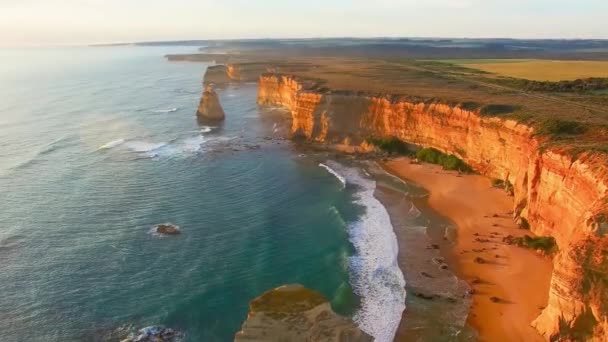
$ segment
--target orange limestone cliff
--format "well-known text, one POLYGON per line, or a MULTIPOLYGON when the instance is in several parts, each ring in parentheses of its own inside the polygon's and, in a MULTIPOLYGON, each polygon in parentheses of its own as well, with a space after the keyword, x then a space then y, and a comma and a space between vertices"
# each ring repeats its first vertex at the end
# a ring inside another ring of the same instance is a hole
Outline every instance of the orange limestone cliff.
POLYGON ((315 142, 360 144, 368 137, 395 137, 407 142, 427 147, 432 147, 457 156, 488 177, 509 181, 514 186, 514 218, 520 222, 529 225, 535 234, 554 236, 560 249, 555 257, 548 305, 532 324, 547 340, 569 340, 608 341, 608 179, 608 158, 604 155, 584 153, 575 157, 562 149, 542 147, 545 139, 535 135, 532 128, 512 120, 483 116, 478 112, 440 103, 424 103, 396 97, 331 92, 319 93, 294 77, 282 75, 265 74, 260 77, 258 103, 285 106, 292 114, 292 134, 315 142))
POLYGON ((207 85, 204 90, 201 99, 200 103, 198 108, 197 115, 200 119, 216 121, 220 121, 225 119, 225 114, 219 101, 217 94, 211 86, 207 85))

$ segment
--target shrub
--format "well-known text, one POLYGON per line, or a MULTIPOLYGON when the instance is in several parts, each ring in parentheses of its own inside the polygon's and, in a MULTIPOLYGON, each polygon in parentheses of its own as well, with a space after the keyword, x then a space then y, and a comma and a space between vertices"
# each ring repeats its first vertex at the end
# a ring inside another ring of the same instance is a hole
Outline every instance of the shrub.
POLYGON ((556 119, 547 119, 540 123, 537 132, 542 135, 548 135, 552 136, 563 135, 576 135, 584 133, 586 129, 582 123, 574 121, 568 121, 556 119))
POLYGON ((501 179, 492 179, 492 186, 498 188, 504 188, 504 181, 501 179))
POLYGON ((553 253, 557 251, 557 245, 555 239, 552 237, 548 236, 532 237, 527 235, 523 237, 514 238, 513 241, 518 246, 537 250, 541 250, 548 254, 553 253))
POLYGON ((490 104, 481 108, 480 114, 484 116, 494 116, 513 113, 514 112, 519 108, 517 107, 512 105, 498 104, 490 104))
POLYGON ((520 80, 514 81, 515 84, 527 91, 559 92, 587 92, 599 90, 608 89, 608 78, 585 78, 587 79, 567 80, 554 82, 546 81, 520 80))
POLYGON ((416 158, 423 161, 434 164, 439 164, 439 159, 442 154, 443 153, 433 148, 424 148, 419 150, 416 154, 416 158))
POLYGON ((530 230, 530 225, 526 218, 521 217, 520 220, 519 225, 520 229, 530 230))
POLYGON ((405 155, 410 154, 409 148, 407 144, 397 138, 391 137, 393 138, 371 138, 365 139, 368 143, 373 145, 388 153, 404 154, 405 155))
POLYGON ((454 170, 462 172, 472 172, 472 168, 463 161, 454 155, 450 155, 443 153, 436 149, 432 148, 424 148, 419 150, 416 154, 416 158, 422 161, 430 163, 435 164, 441 165, 445 170, 454 170))
POLYGON ((532 122, 534 118, 533 114, 526 112, 519 111, 512 113, 505 116, 505 118, 510 119, 512 119, 520 123, 528 124, 532 122))
POLYGON ((496 188, 502 189, 510 195, 514 195, 514 188, 512 184, 511 184, 509 180, 496 179, 492 179, 492 186, 496 188))
POLYGON ((477 110, 480 106, 480 104, 475 102, 464 102, 460 104, 460 108, 466 110, 472 111, 477 110))

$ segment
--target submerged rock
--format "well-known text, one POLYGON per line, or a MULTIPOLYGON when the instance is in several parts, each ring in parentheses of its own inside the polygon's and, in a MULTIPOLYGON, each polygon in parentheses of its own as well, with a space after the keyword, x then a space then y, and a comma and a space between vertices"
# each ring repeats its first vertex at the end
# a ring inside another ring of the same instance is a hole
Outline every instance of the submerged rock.
POLYGON ((200 119, 206 120, 217 121, 221 121, 225 119, 225 114, 221 105, 218 98, 217 94, 211 85, 207 85, 204 90, 201 99, 200 103, 198 108, 197 115, 200 119))
POLYGON ((155 232, 162 235, 177 235, 181 234, 181 230, 180 230, 179 226, 167 223, 165 224, 160 224, 156 226, 155 227, 155 232))
POLYGON ((183 334, 180 332, 170 328, 166 328, 162 326, 149 326, 139 330, 137 335, 129 337, 120 342, 177 342, 182 340, 183 334))
POLYGON ((235 341, 239 342, 250 341, 270 342, 275 341, 317 341, 354 342, 373 341, 372 337, 359 329, 353 321, 337 314, 332 310, 329 302, 321 294, 297 284, 281 286, 265 293, 251 302, 247 319, 242 326, 242 330, 235 335, 235 341))

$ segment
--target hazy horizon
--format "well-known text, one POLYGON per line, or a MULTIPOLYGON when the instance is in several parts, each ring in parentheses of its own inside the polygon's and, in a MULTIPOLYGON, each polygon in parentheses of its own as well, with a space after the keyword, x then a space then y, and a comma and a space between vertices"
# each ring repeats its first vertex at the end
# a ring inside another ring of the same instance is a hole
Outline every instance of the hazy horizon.
POLYGON ((0 0, 0 46, 78 45, 151 41, 247 39, 329 38, 338 37, 367 38, 383 37, 450 38, 576 39, 608 39, 608 28, 605 22, 605 15, 608 11, 608 1, 590 0, 585 3, 575 3, 565 0, 539 0, 532 4, 523 0, 504 1, 490 0, 381 0, 374 3, 360 0, 309 1, 305 3, 290 3, 274 0, 256 4, 243 0, 228 0, 221 3, 208 1, 178 0, 169 5, 158 0, 147 1, 89 0, 0 0))

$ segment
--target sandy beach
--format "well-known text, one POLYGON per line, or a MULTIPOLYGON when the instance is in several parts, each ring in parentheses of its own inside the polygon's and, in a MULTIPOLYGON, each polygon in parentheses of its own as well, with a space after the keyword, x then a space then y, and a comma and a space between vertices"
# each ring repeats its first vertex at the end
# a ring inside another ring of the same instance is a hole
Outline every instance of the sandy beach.
POLYGON ((512 199, 504 191, 492 187, 489 179, 478 175, 469 175, 461 176, 454 172, 442 170, 440 166, 425 164, 412 164, 408 158, 398 158, 384 163, 380 165, 387 171, 407 181, 413 182, 429 191, 428 204, 430 208, 451 221, 457 226, 455 242, 442 246, 442 253, 446 258, 446 262, 458 277, 465 280, 473 289, 472 306, 467 321, 470 326, 478 331, 481 341, 543 341, 542 337, 529 325, 547 303, 552 264, 549 258, 540 256, 534 251, 506 244, 501 241, 507 235, 520 236, 532 233, 521 229, 514 223, 511 215, 512 199))

